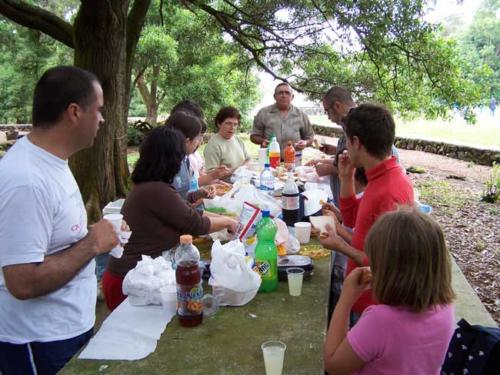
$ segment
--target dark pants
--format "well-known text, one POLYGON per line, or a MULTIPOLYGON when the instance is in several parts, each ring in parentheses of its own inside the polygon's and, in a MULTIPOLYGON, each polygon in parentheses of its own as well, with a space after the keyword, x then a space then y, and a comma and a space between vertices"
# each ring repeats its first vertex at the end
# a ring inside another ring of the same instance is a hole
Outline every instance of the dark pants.
POLYGON ((90 339, 93 333, 93 328, 87 332, 76 337, 64 340, 49 342, 33 342, 25 344, 15 344, 0 342, 0 371, 1 375, 29 375, 33 374, 42 375, 49 375, 56 374, 90 339))

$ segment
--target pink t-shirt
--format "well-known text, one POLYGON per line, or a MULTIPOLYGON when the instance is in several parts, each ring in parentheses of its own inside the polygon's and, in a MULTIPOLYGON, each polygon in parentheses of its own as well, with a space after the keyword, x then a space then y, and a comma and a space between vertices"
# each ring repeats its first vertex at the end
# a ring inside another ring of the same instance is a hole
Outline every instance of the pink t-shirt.
POLYGON ((385 305, 374 305, 365 309, 359 321, 347 334, 347 338, 353 350, 366 364, 362 369, 354 374, 387 375, 400 375, 404 374, 419 375, 428 375, 439 374, 447 349, 455 328, 453 305, 438 306, 420 314, 413 313, 407 309, 385 305))

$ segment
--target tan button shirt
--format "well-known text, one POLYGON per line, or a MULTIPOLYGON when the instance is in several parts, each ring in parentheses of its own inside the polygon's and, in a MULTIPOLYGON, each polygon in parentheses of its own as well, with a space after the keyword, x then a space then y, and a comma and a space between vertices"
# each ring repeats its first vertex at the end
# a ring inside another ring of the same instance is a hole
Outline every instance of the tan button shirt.
POLYGON ((291 105, 286 117, 282 117, 279 109, 276 104, 262 108, 257 114, 254 119, 252 133, 261 136, 269 140, 274 132, 280 145, 281 156, 283 159, 283 153, 288 141, 297 142, 300 140, 304 140, 314 135, 313 129, 308 116, 299 109, 291 105))

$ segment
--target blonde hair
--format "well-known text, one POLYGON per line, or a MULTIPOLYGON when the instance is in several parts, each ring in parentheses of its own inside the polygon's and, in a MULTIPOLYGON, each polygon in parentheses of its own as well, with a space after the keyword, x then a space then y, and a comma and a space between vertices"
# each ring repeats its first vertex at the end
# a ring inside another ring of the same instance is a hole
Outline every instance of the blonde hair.
POLYGON ((416 312, 422 312, 435 305, 451 303, 455 296, 451 283, 451 268, 450 255, 447 249, 443 233, 439 225, 431 218, 413 208, 407 207, 382 215, 370 229, 365 242, 365 251, 369 258, 373 276, 372 286, 375 297, 380 303, 395 306, 405 306, 416 312))

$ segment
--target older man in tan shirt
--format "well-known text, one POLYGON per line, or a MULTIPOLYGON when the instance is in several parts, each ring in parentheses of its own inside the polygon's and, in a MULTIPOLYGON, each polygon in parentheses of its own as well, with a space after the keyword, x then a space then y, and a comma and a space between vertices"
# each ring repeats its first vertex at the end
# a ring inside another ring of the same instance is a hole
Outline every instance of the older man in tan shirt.
POLYGON ((307 115, 299 109, 291 104, 293 97, 293 90, 288 84, 283 82, 276 86, 274 94, 274 98, 276 102, 272 105, 262 108, 257 114, 254 119, 252 133, 250 138, 252 142, 263 146, 267 146, 270 137, 275 134, 281 150, 281 156, 283 159, 283 153, 288 141, 292 141, 296 150, 299 151, 312 144, 314 135, 312 126, 307 115))

